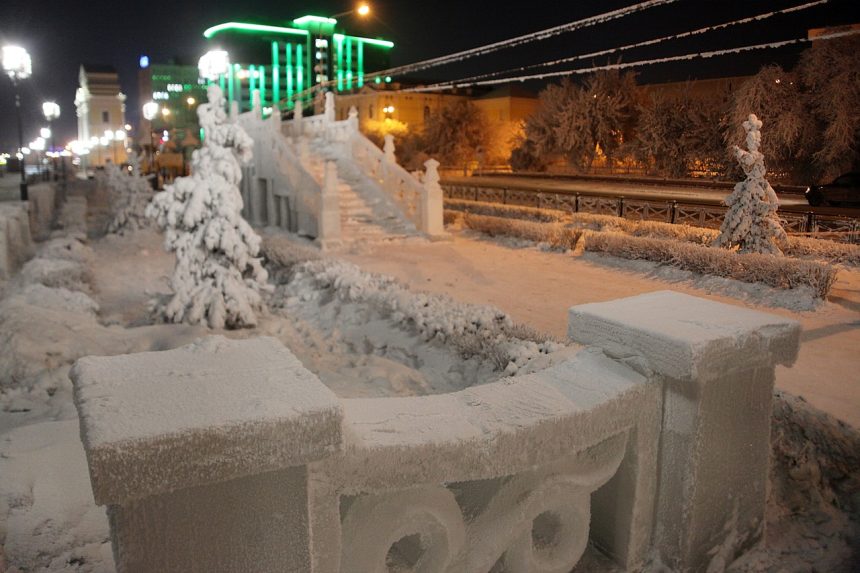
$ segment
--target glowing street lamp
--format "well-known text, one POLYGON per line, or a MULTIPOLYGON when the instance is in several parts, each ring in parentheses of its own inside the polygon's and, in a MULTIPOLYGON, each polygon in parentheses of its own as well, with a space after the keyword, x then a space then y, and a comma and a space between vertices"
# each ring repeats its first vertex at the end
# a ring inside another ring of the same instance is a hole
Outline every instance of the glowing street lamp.
POLYGON ((153 132, 152 125, 152 121, 157 115, 159 111, 159 105, 153 101, 149 101, 142 106, 143 117, 149 122, 148 128, 150 144, 149 147, 150 152, 149 163, 149 171, 152 171, 154 154, 153 132))
POLYGON ((228 52, 223 50, 213 50, 208 52, 199 59, 198 64, 199 73, 201 77, 210 81, 216 81, 221 76, 229 72, 230 61, 228 52))
MULTIPOLYGON (((49 124, 48 130, 52 132, 52 126, 54 120, 60 117, 60 107, 57 103, 50 101, 42 103, 42 112, 49 124)), ((53 157, 53 164, 54 180, 57 180, 56 157, 53 157)), ((54 149, 55 145, 53 135, 51 132, 50 138, 51 144, 50 148, 54 149)), ((63 177, 65 180, 65 161, 63 161, 63 177)))
MULTIPOLYGON (((2 64, 4 71, 12 81, 17 115, 17 120, 19 148, 23 149, 23 132, 20 93, 18 87, 18 82, 31 76, 32 69, 30 56, 23 47, 6 45, 2 47, 2 64)), ((20 185, 20 198, 24 201, 28 200, 28 191, 25 170, 24 154, 22 153, 20 163, 21 180, 20 185)))
POLYGON ((355 13, 361 17, 365 17, 369 15, 371 10, 369 4, 363 2, 351 10, 345 11, 331 16, 331 18, 335 18, 348 15, 355 13))

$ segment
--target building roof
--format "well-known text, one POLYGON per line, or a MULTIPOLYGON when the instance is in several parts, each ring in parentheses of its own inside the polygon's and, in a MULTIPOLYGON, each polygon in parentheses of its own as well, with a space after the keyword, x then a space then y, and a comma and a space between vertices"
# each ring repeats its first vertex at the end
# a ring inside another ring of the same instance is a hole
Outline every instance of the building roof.
POLYGON ((117 74, 116 70, 113 66, 105 64, 99 64, 85 63, 81 66, 88 74, 92 73, 105 74, 117 74))

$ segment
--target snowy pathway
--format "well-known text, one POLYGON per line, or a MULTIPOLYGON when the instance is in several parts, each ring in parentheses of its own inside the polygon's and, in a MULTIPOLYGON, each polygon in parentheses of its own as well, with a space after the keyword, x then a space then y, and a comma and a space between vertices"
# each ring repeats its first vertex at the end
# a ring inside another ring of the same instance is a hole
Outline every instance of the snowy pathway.
POLYGON ((367 270, 392 275, 418 289, 447 294, 464 302, 496 305, 517 320, 558 336, 566 336, 567 308, 578 304, 609 300, 657 290, 669 289, 794 318, 802 322, 804 330, 798 362, 791 368, 777 367, 777 387, 801 396, 817 407, 860 429, 860 359, 860 272, 843 270, 828 300, 816 311, 800 312, 743 302, 733 297, 711 294, 684 282, 673 282, 602 263, 596 256, 579 257, 527 248, 516 248, 458 233, 452 242, 381 245, 369 252, 340 255, 367 270))

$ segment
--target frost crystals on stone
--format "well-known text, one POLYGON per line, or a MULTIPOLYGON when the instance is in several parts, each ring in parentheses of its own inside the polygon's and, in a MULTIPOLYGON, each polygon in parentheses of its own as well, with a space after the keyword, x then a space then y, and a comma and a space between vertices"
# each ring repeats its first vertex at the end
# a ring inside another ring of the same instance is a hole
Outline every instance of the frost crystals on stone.
POLYGON ((740 252, 782 255, 782 250, 787 244, 787 237, 776 214, 778 207, 778 199, 773 189, 765 177, 766 171, 763 154, 759 150, 761 139, 761 122, 754 114, 750 114, 748 120, 742 123, 746 133, 747 151, 735 146, 734 153, 747 177, 744 181, 736 184, 733 191, 724 201, 729 209, 721 226, 720 233, 715 242, 716 246, 728 248, 738 248, 740 252))
POLYGON ((174 294, 166 304, 157 310, 170 322, 208 323, 211 328, 237 328, 256 325, 256 312, 263 309, 262 293, 272 290, 267 283, 268 275, 257 257, 261 239, 241 216, 243 204, 238 185, 241 180, 241 170, 237 155, 244 163, 251 159, 253 141, 239 125, 228 121, 223 93, 218 86, 208 86, 208 103, 198 106, 198 116, 205 135, 202 148, 192 154, 192 175, 179 178, 154 198, 146 213, 166 232, 165 249, 176 252, 176 264, 170 284, 174 294))

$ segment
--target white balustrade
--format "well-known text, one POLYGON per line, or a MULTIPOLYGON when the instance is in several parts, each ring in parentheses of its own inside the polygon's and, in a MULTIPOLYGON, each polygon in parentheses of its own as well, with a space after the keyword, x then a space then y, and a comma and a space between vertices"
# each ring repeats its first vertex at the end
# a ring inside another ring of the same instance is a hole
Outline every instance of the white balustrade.
POLYGON ((570 337, 586 346, 548 369, 447 394, 401 398, 339 399, 275 339, 231 340, 218 336, 172 351, 80 359, 71 372, 95 501, 108 507, 115 560, 119 571, 309 571, 315 573, 378 572, 394 567, 420 571, 463 573, 494 570, 567 573, 575 566, 590 539, 626 570, 639 570, 651 558, 674 570, 708 570, 712 559, 730 559, 761 538, 766 495, 771 405, 775 365, 793 363, 799 343, 799 324, 779 317, 667 291, 570 308, 570 337), (729 556, 712 550, 734 542, 729 556))

